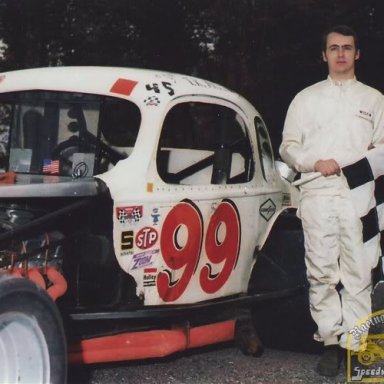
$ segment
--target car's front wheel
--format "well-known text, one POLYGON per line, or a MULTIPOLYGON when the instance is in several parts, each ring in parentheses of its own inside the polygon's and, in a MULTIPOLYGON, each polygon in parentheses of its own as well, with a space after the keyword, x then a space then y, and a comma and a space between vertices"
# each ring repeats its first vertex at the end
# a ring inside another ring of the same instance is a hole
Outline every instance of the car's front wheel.
POLYGON ((29 280, 0 275, 0 383, 66 383, 67 367, 66 342, 61 318, 55 304, 45 291, 29 280))

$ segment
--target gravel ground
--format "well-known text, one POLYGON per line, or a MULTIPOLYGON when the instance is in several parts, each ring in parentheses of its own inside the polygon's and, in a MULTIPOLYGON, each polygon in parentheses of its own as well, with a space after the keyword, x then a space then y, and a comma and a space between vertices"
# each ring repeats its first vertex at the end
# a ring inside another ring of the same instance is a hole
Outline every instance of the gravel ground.
POLYGON ((68 384, 121 384, 125 383, 134 384, 158 383, 165 384, 223 384, 227 383, 254 384, 282 384, 297 383, 314 384, 342 383, 346 382, 345 368, 336 378, 322 378, 313 371, 320 355, 277 350, 278 349, 266 349, 263 355, 257 358, 243 355, 238 349, 231 344, 227 344, 208 348, 190 351, 167 358, 141 362, 128 362, 116 364, 95 365, 71 370, 68 384))

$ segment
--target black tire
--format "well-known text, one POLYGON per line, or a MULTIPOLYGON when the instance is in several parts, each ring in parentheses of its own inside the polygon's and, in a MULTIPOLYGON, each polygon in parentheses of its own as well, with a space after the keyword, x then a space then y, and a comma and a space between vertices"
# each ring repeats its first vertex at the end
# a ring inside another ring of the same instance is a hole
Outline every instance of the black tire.
POLYGON ((307 292, 303 292, 302 294, 286 298, 264 302, 257 304, 253 307, 253 316, 255 328, 264 346, 264 347, 306 353, 318 353, 322 351, 322 344, 314 341, 313 335, 317 327, 311 317, 309 309, 309 301, 307 292))
POLYGON ((57 384, 66 383, 67 375, 67 358, 66 341, 61 316, 55 304, 45 291, 27 279, 0 275, 0 359, 1 363, 0 376, 0 383, 50 383, 57 384))

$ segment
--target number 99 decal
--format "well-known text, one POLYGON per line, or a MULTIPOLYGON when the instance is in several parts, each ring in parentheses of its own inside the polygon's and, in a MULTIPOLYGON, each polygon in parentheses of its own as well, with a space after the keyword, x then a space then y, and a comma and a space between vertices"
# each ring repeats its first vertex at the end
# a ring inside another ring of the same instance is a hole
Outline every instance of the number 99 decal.
POLYGON ((207 293, 213 293, 219 290, 225 283, 228 279, 232 271, 236 265, 240 246, 240 222, 238 212, 232 202, 226 200, 221 203, 211 218, 207 231, 205 245, 206 254, 210 262, 203 267, 200 274, 200 284, 203 290, 207 293), (212 264, 220 264, 224 263, 220 272, 212 275, 212 264))
MULTIPOLYGON (((203 235, 203 223, 202 216, 198 208, 190 201, 186 200, 176 205, 168 214, 164 221, 160 242, 160 247, 164 261, 168 268, 160 272, 157 278, 157 287, 159 295, 165 303, 177 300, 185 291, 192 277, 196 272, 201 254, 203 235), (178 273, 180 278, 173 278, 178 273)), ((207 293, 215 293, 225 284, 236 265, 240 247, 240 221, 238 212, 234 204, 228 200, 224 200, 219 205, 209 222, 205 240, 205 249, 208 261, 201 269, 199 279, 202 290, 207 293), (216 269, 220 272, 212 273, 216 269)))
POLYGON ((201 215, 198 209, 192 202, 186 201, 178 204, 170 211, 164 221, 161 235, 160 246, 164 261, 171 271, 167 270, 159 273, 157 280, 157 286, 160 297, 166 302, 175 301, 183 294, 198 264, 201 249, 203 226, 201 215), (180 278, 173 281, 172 276, 172 270, 176 271, 185 268, 180 278), (182 244, 182 233, 187 231, 187 239, 182 244))

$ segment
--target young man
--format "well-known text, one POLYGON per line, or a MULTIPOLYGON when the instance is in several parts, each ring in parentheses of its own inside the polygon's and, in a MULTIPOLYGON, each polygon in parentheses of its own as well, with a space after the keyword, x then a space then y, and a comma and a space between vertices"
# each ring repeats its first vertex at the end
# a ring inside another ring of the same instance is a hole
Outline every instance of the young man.
POLYGON ((361 57, 355 32, 347 26, 335 26, 324 35, 322 56, 328 67, 329 74, 328 78, 305 89, 296 95, 287 112, 280 153, 285 162, 302 174, 303 179, 310 179, 313 172, 319 172, 322 176, 302 184, 298 216, 302 219, 305 241, 307 275, 310 287, 309 292, 311 314, 318 327, 315 339, 324 343, 324 353, 317 366, 317 373, 326 376, 334 376, 338 374, 343 349, 356 347, 347 345, 349 332, 358 322, 371 313, 371 271, 377 264, 380 253, 378 245, 373 256, 367 257, 363 249, 362 225, 351 199, 349 188, 341 168, 362 159, 370 148, 384 145, 384 98, 380 92, 357 81, 355 77, 355 62, 361 57))

